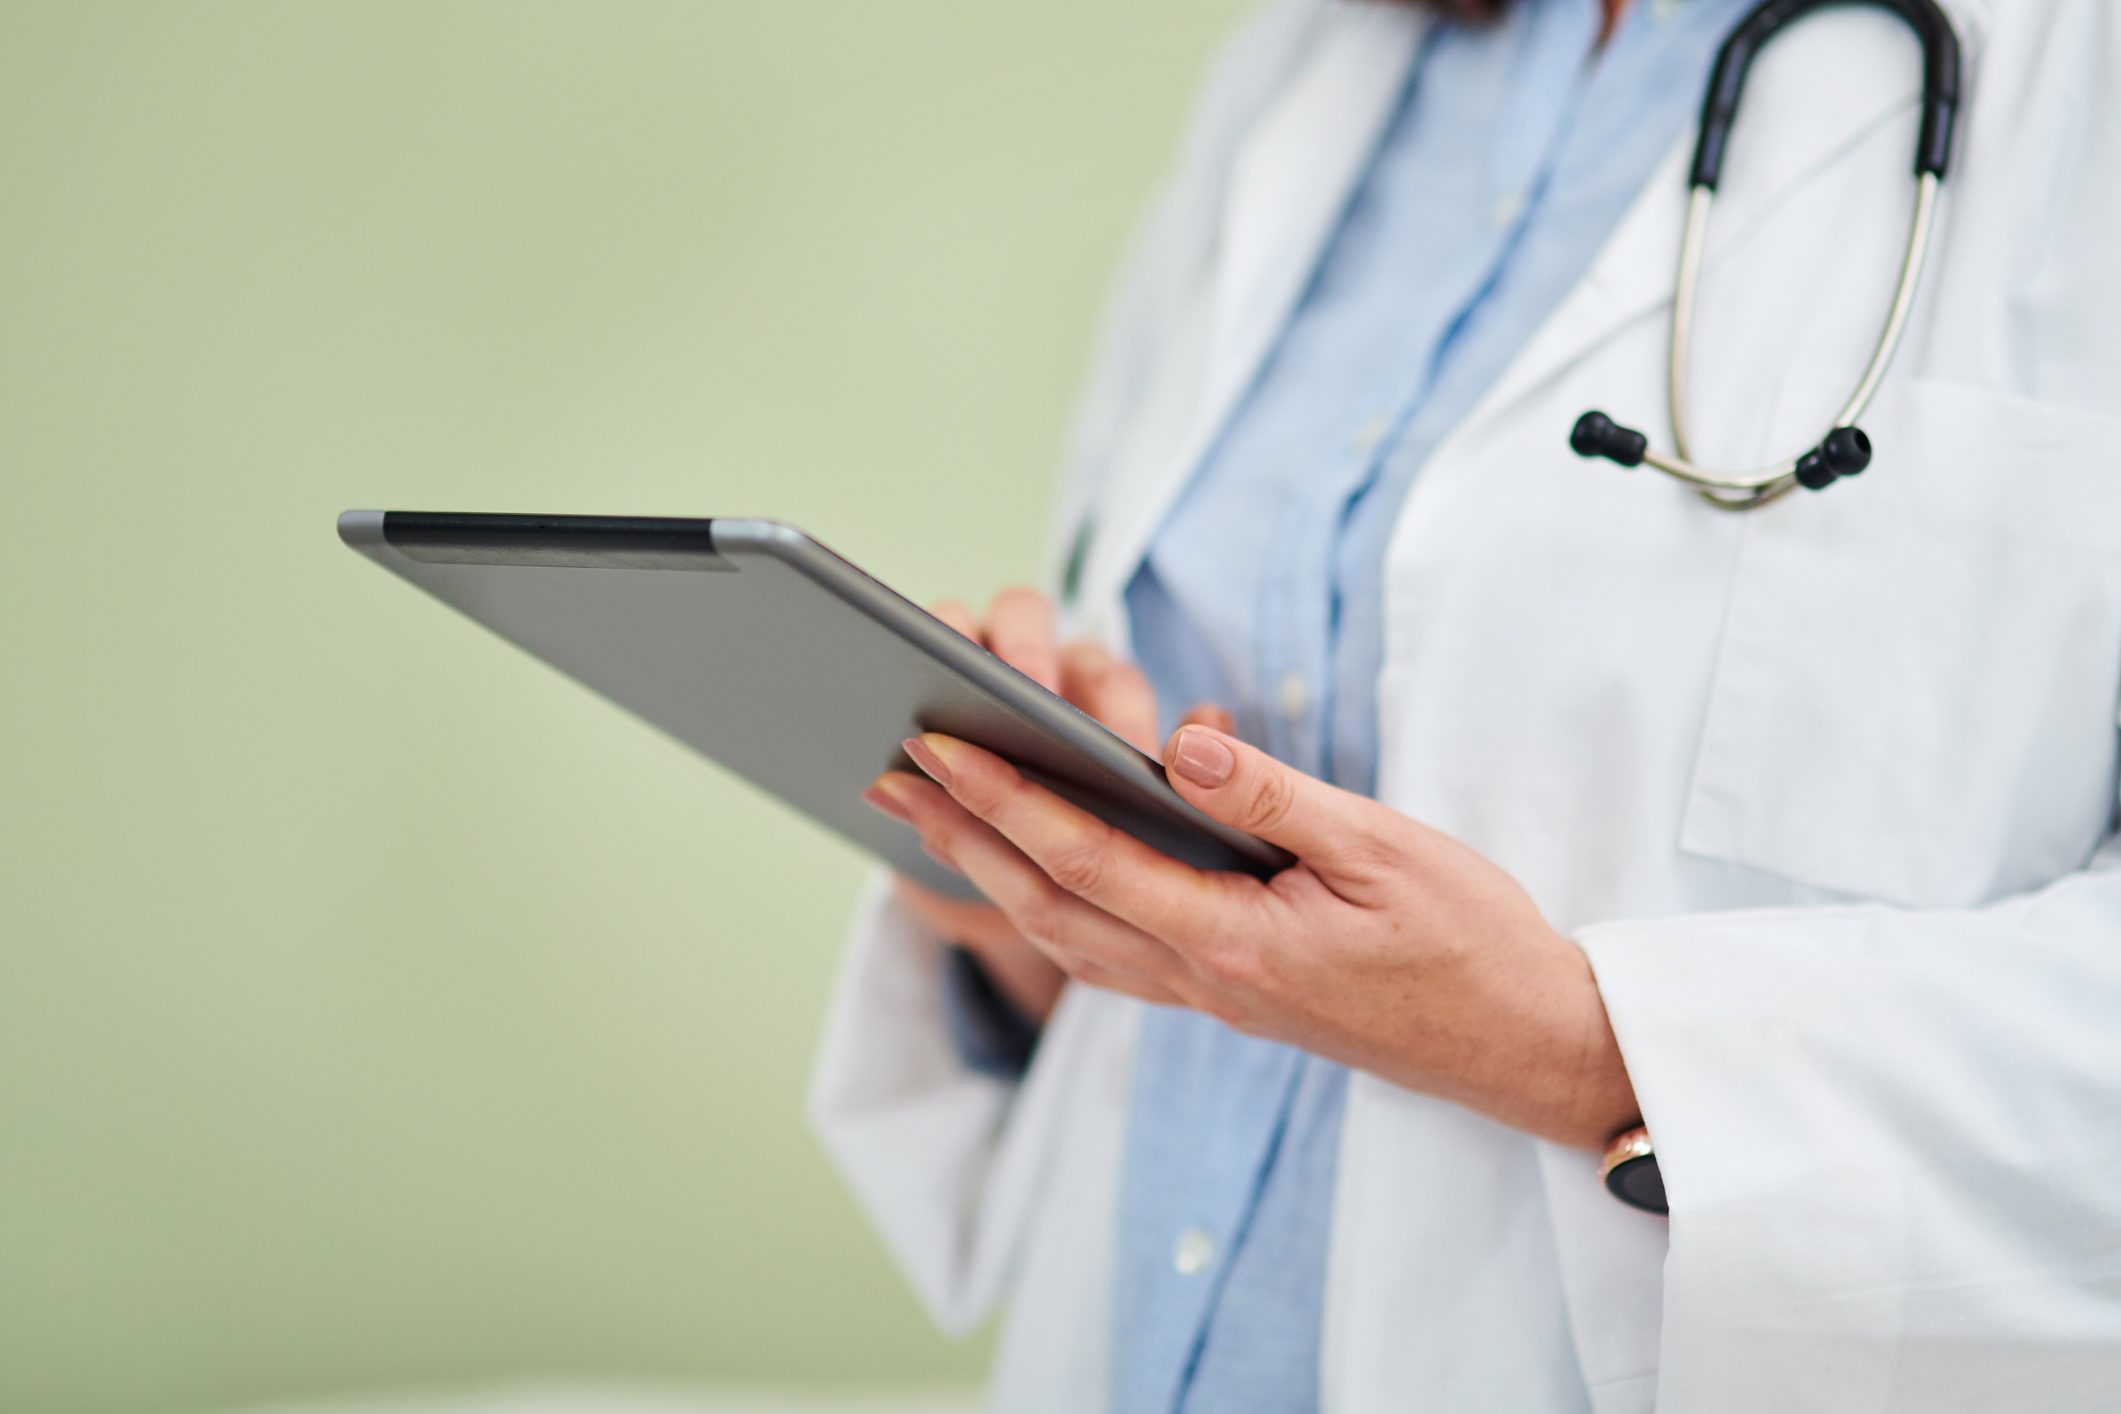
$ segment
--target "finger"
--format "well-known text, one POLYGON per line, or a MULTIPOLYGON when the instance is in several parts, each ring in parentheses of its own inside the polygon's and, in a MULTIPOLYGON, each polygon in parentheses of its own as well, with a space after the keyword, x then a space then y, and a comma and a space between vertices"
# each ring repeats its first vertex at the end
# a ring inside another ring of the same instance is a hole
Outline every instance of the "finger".
POLYGON ((1025 586, 1003 590, 990 605, 985 630, 985 643, 990 651, 1050 691, 1058 691, 1059 673, 1054 614, 1051 602, 1042 594, 1025 586))
POLYGON ((874 808, 917 831, 924 851, 955 873, 966 874, 951 845, 954 840, 960 848, 972 837, 984 831, 1006 848, 1008 842, 958 804, 929 778, 904 772, 888 772, 862 791, 862 799, 874 808))
POLYGON ((1342 883, 1360 887, 1383 882, 1387 861, 1395 855, 1389 844, 1402 819, 1375 802, 1317 780, 1214 728, 1196 725, 1179 728, 1167 744, 1164 757, 1170 782, 1180 795, 1208 815, 1292 852, 1339 891, 1342 883))
POLYGON ((895 881, 895 890, 901 904, 934 934, 981 952, 1022 945, 1022 940, 1001 910, 990 903, 950 898, 902 877, 895 881))
POLYGON ((954 630, 975 642, 979 642, 981 638, 977 617, 967 605, 957 599, 944 599, 930 606, 928 612, 954 630))
POLYGON ((905 744, 910 757, 948 791, 951 799, 999 833, 1063 891, 1182 949, 1194 938, 1228 931, 1229 889, 1257 884, 1243 876, 1210 874, 1171 858, 1030 781, 1003 759, 955 738, 930 732, 905 744))
POLYGON ((968 812, 933 782, 892 772, 878 780, 876 788, 888 794, 905 809, 925 838, 937 841, 979 891, 999 907, 1019 934, 1072 974, 1084 963, 1168 988, 1183 964, 1170 947, 1061 888, 1007 839, 968 812))
POLYGON ((1230 712, 1218 705, 1210 703, 1201 703, 1190 709, 1181 720, 1179 726, 1192 725, 1206 726, 1231 736, 1236 736, 1236 727, 1234 718, 1230 712))
POLYGON ((1065 698, 1146 753, 1155 754, 1157 731, 1155 695, 1142 671, 1095 642, 1077 639, 1061 647, 1059 655, 1060 691, 1065 698))
POLYGON ((1041 1023, 1049 1018, 1066 976, 1054 961, 1022 937, 994 905, 947 898, 901 877, 896 885, 897 900, 928 930, 973 954, 986 978, 1018 1012, 1041 1023))
MULTIPOLYGON (((898 798, 906 792, 906 786, 890 786, 894 776, 901 782, 934 785, 902 771, 875 779, 860 796, 867 806, 896 820, 899 825, 910 825, 921 838, 921 852, 952 873, 962 876, 964 872, 937 837, 921 832, 923 825, 906 802, 898 798)), ((923 888, 902 874, 896 878, 902 893, 912 889, 908 898, 914 904, 933 899, 933 907, 923 907, 925 918, 938 933, 949 933, 962 917, 949 909, 984 909, 992 914, 1000 914, 995 905, 969 899, 949 899, 932 888, 923 888)), ((951 799, 941 791, 932 791, 941 802, 951 799)))

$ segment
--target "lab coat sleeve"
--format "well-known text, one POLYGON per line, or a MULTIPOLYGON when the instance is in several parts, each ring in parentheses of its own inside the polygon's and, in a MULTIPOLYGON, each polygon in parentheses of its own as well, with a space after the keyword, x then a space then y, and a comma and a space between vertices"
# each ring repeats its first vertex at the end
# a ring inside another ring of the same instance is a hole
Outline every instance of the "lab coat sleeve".
POLYGON ((811 1123, 933 1319, 947 1332, 963 1333, 984 1316, 1002 1290, 1062 1115, 1066 1044, 1079 988, 1067 988, 1025 1076, 1017 1081, 980 1069, 958 1047, 947 1014, 949 946, 895 902, 886 876, 871 883, 857 913, 813 1075, 809 1107, 811 1123))
MULTIPOLYGON (((1772 1390, 1779 1409, 2121 1408, 2121 843, 2110 842, 2081 874, 1974 911, 1907 911, 1879 906, 1785 909, 1601 923, 1582 932, 1659 1156, 1672 1210, 1665 1273, 1660 1409, 1750 1410, 1772 1390)), ((1557 1220, 1563 1242, 1601 1240, 1557 1220)))

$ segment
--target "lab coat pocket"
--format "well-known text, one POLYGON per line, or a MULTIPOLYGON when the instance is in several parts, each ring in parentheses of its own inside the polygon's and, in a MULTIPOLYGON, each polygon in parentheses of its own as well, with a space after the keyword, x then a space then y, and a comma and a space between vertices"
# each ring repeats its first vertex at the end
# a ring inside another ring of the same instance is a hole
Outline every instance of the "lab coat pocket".
MULTIPOLYGON (((1872 469, 1816 495, 1800 491, 1747 516, 1682 826, 1681 849, 1848 895, 1915 906, 1961 907, 2036 886, 2082 864, 2113 817, 2117 695, 2121 695, 2121 421, 1979 388, 1894 378, 1862 421, 1877 447, 1872 469)), ((1801 440, 1832 412, 1834 393, 1794 380, 1777 399, 1776 445, 1801 440)))

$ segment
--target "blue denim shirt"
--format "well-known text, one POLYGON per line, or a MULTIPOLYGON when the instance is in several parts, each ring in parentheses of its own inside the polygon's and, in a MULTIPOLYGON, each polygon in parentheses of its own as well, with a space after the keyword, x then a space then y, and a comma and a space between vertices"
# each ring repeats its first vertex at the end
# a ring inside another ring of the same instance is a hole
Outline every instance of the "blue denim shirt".
MULTIPOLYGON (((1746 0, 1635 0, 1602 48, 1599 0, 1516 0, 1496 26, 1434 25, 1358 190, 1260 376, 1158 531, 1126 594, 1136 652, 1168 711, 1211 700, 1234 711, 1241 733, 1297 767, 1359 793, 1374 790, 1386 541, 1423 462, 1484 394, 1580 277, 1692 116, 1715 50, 1746 0)), ((1346 1071, 1314 1056, 1236 1034, 1205 1016, 1151 1008, 1136 1063, 1117 1244, 1111 1407, 1120 1413, 1312 1411, 1317 1405, 1323 1287, 1346 1071)))

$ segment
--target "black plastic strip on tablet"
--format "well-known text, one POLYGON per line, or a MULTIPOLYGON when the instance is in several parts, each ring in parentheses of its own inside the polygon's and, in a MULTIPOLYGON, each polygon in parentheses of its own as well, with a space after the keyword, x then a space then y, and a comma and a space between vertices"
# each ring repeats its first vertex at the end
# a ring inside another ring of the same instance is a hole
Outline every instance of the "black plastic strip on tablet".
POLYGON ((420 562, 553 567, 731 571, 735 567, 714 551, 711 520, 678 518, 496 515, 389 511, 383 518, 383 539, 406 557, 420 562))

